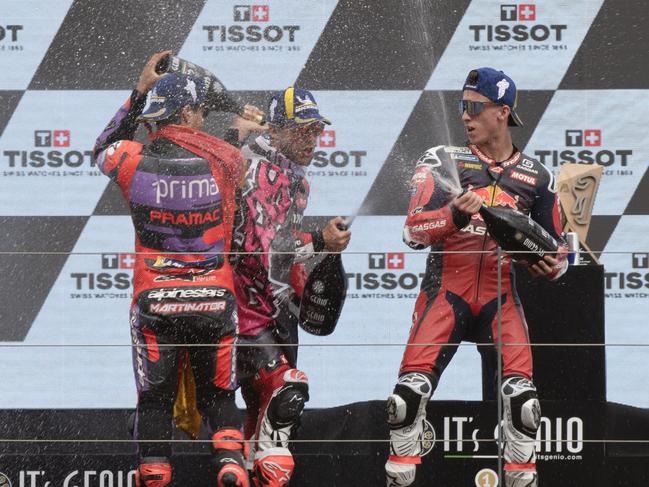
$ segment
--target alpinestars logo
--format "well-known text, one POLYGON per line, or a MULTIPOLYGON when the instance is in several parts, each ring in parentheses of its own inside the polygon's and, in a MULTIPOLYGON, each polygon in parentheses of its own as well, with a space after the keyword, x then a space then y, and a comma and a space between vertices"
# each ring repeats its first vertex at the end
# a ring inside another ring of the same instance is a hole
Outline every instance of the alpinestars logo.
MULTIPOLYGON (((96 165, 91 150, 69 150, 73 141, 70 129, 38 129, 33 132, 33 150, 3 150, 2 155, 9 169, 51 168, 58 169, 72 169, 89 168, 96 165)), ((4 175, 13 176, 52 175, 51 171, 5 171, 4 175)), ((56 175, 82 175, 88 173, 88 171, 75 170, 77 171, 63 171, 56 175)))
MULTIPOLYGON (((564 149, 536 150, 534 153, 541 163, 549 167, 558 167, 564 163, 597 164, 607 168, 613 166, 620 168, 628 167, 634 152, 630 149, 604 148, 604 142, 608 141, 603 130, 599 128, 571 128, 565 130, 563 140, 564 149)), ((633 174, 632 170, 628 169, 613 171, 605 171, 605 174, 629 175, 633 174)))
POLYGON ((288 43, 289 49, 296 50, 300 47, 290 45, 296 42, 297 33, 300 29, 300 25, 291 25, 269 24, 271 18, 269 5, 253 4, 255 5, 234 5, 233 10, 233 18, 234 24, 228 25, 203 25, 202 29, 207 33, 208 46, 204 46, 204 50, 224 50, 224 43, 227 50, 262 50, 266 51, 281 50, 282 46, 277 44, 288 43), (242 46, 241 43, 250 43, 250 46, 242 46))
POLYGON ((543 23, 540 8, 535 4, 529 3, 512 4, 501 4, 498 11, 500 23, 488 24, 476 24, 468 26, 472 36, 472 41, 480 44, 470 46, 470 50, 480 49, 487 50, 491 49, 524 50, 549 50, 551 44, 553 49, 566 49, 567 47, 561 44, 568 28, 566 24, 543 23), (505 43, 511 43, 507 48, 505 43))
POLYGON ((323 131, 318 138, 317 147, 315 151, 311 165, 312 169, 308 171, 307 176, 367 176, 367 171, 362 169, 367 155, 367 150, 348 150, 337 147, 336 131, 329 129, 323 131))

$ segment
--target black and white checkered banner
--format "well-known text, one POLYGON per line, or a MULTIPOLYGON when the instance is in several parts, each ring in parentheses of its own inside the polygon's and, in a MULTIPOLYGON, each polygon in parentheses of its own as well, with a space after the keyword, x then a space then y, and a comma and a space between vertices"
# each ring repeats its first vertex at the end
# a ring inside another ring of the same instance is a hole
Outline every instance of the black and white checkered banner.
MULTIPOLYGON (((352 343, 377 344, 352 353, 349 347, 305 347, 300 355, 301 367, 311 375, 313 408, 385 397, 394 379, 403 347, 382 345, 405 342, 412 308, 424 268, 425 253, 409 253, 400 238, 408 197, 406 186, 417 157, 431 145, 464 143, 463 129, 455 108, 463 79, 471 68, 488 65, 504 70, 518 83, 520 114, 526 126, 514 130, 515 143, 557 173, 564 161, 603 165, 604 171, 588 242, 595 250, 604 250, 607 341, 649 343, 649 331, 642 321, 649 311, 649 190, 647 130, 642 111, 649 93, 649 36, 639 34, 649 17, 645 0, 508 0, 459 0, 451 2, 344 0, 257 0, 253 5, 236 0, 149 1, 48 0, 4 0, 0 6, 0 203, 2 230, 0 262, 0 340, 17 344, 98 345, 130 343, 127 315, 131 292, 133 234, 128 211, 118 192, 98 170, 89 154, 95 138, 132 89, 143 64, 154 51, 169 49, 208 68, 243 98, 264 107, 270 93, 294 84, 314 91, 323 112, 334 122, 323 134, 308 173, 312 186, 309 216, 348 215, 361 208, 345 263, 350 293, 337 331, 330 339, 302 336, 303 344, 352 343)), ((125 347, 3 348, 1 408, 126 408, 135 405, 129 348, 125 347)), ((643 348, 607 349, 608 400, 649 408, 649 396, 635 385, 646 381, 637 364, 648 357, 643 348)), ((479 399, 481 378, 478 358, 471 347, 462 347, 441 383, 436 398, 479 399)), ((224 122, 211 119, 210 128, 217 134, 224 122)))

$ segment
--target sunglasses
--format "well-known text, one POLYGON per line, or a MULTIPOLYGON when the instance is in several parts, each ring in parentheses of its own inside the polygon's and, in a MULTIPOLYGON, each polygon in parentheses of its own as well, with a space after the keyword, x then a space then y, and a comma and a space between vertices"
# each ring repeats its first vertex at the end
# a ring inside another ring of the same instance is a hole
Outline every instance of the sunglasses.
POLYGON ((319 122, 314 122, 316 123, 311 123, 302 127, 297 127, 289 129, 294 134, 302 136, 320 135, 324 129, 324 124, 319 122))
POLYGON ((458 105, 460 116, 464 115, 465 110, 471 117, 477 115, 484 111, 485 107, 490 105, 503 106, 497 103, 491 102, 484 102, 464 100, 460 100, 458 105))

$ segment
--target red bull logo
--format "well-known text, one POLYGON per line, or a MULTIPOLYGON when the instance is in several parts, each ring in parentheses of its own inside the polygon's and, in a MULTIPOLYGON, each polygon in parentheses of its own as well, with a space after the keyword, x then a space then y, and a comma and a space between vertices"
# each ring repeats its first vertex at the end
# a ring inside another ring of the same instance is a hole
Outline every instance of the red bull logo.
POLYGON ((482 198, 486 205, 493 207, 507 207, 513 209, 518 209, 519 195, 512 196, 497 185, 495 186, 489 186, 478 188, 471 188, 472 191, 482 198))
MULTIPOLYGON (((499 186, 490 186, 475 188, 469 188, 475 193, 480 196, 487 206, 494 207, 506 207, 514 210, 518 209, 519 195, 513 196, 508 193, 499 186)), ((482 220, 480 213, 473 215, 473 217, 482 220)))

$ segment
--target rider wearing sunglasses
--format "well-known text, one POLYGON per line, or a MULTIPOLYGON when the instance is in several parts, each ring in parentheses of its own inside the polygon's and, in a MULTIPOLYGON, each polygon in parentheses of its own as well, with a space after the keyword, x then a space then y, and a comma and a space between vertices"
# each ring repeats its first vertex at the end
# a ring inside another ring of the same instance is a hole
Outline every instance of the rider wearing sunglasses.
MULTIPOLYGON (((558 202, 552 174, 542 164, 519 151, 513 144, 509 127, 523 125, 516 111, 516 87, 513 80, 502 72, 491 68, 479 68, 470 72, 463 86, 463 97, 458 106, 469 142, 465 147, 438 146, 430 149, 419 159, 411 183, 411 199, 404 231, 404 241, 414 249, 431 248, 425 275, 413 315, 413 323, 394 391, 388 400, 388 423, 390 430, 390 456, 386 466, 388 487, 406 487, 415 480, 416 466, 432 447, 431 441, 422 441, 434 434, 426 418, 426 406, 436 387, 440 377, 463 339, 495 345, 478 347, 484 362, 496 366, 498 353, 502 353, 502 384, 498 384, 503 402, 503 418, 505 487, 537 487, 535 441, 541 415, 536 389, 532 381, 532 357, 524 314, 511 275, 511 256, 504 255, 499 261, 496 242, 490 237, 478 212, 482 204, 507 207, 528 214, 558 241, 562 242, 558 202), (449 202, 446 183, 439 176, 444 168, 456 166, 463 193, 449 202)), ((532 274, 555 280, 566 271, 564 248, 557 256, 547 256, 529 269, 532 274)))
POLYGON ((247 407, 246 438, 252 440, 249 458, 257 484, 272 487, 281 487, 287 484, 293 472, 294 462, 287 443, 297 424, 309 394, 307 376, 296 368, 297 346, 284 346, 297 343, 297 321, 295 313, 306 279, 304 261, 321 251, 340 252, 347 247, 351 233, 342 229, 343 218, 339 217, 330 220, 323 229, 308 233, 301 229, 302 218, 308 202, 309 188, 304 169, 312 160, 318 138, 329 120, 321 115, 313 94, 303 89, 291 87, 271 97, 268 113, 268 135, 259 137, 241 149, 248 165, 241 192, 238 219, 235 225, 234 246, 239 253, 235 265, 235 284, 239 309, 238 376, 247 407))

